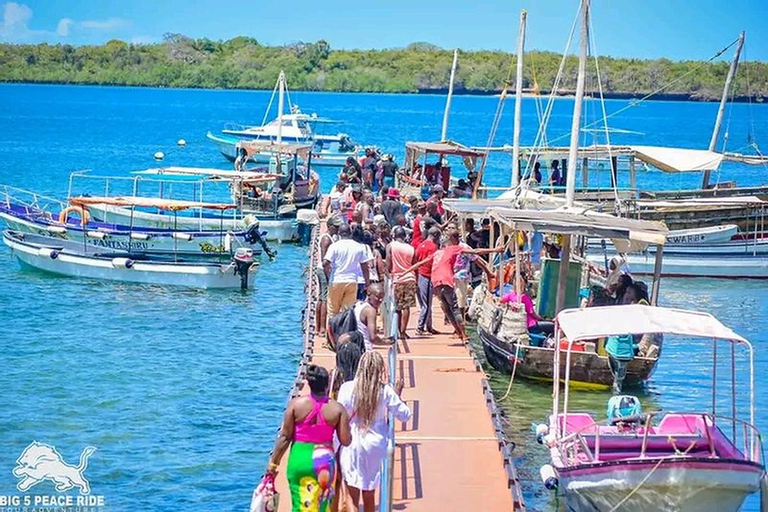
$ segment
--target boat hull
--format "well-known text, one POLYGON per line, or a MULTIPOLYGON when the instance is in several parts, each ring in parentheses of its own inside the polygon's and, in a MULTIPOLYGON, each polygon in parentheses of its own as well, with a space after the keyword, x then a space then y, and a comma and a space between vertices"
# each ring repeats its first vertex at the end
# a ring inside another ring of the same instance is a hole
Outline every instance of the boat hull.
MULTIPOLYGON (((691 277, 768 279, 768 253, 742 254, 710 254, 703 252, 698 254, 694 252, 689 254, 674 253, 668 254, 665 249, 662 261, 661 276, 666 277, 691 277)), ((633 275, 654 275, 655 254, 649 251, 641 254, 627 254, 625 258, 633 275)), ((587 256, 589 260, 599 265, 604 264, 604 256, 594 254, 587 256)))
MULTIPOLYGON (((241 276, 235 274, 233 265, 226 264, 184 263, 165 262, 150 260, 133 260, 130 269, 123 263, 130 258, 128 254, 111 257, 100 257, 69 252, 57 245, 54 239, 49 244, 27 243, 22 237, 6 231, 3 235, 3 242, 10 248, 13 255, 23 264, 36 269, 55 274, 74 277, 166 286, 175 286, 208 289, 241 289, 241 276), (54 258, 51 251, 55 251, 54 258)), ((249 288, 253 286, 253 278, 258 268, 257 263, 250 268, 247 284, 249 288)))
MULTIPOLYGON (((174 230, 240 230, 244 228, 243 216, 221 218, 211 217, 197 217, 136 211, 132 213, 129 209, 107 205, 89 205, 88 208, 93 218, 101 221, 119 224, 174 230)), ((260 228, 267 232, 266 240, 270 241, 289 242, 298 240, 298 230, 296 218, 272 219, 263 219, 259 218, 260 228)))
MULTIPOLYGON (((43 221, 36 222, 22 218, 4 208, 0 208, 0 217, 9 229, 20 232, 48 236, 105 249, 132 251, 158 255, 177 255, 185 258, 204 259, 214 259, 223 254, 229 257, 224 240, 226 233, 218 231, 176 232, 150 232, 138 230, 120 229, 84 228, 76 223, 63 224, 43 221)), ((233 247, 250 247, 256 257, 262 253, 261 244, 247 244, 242 236, 233 236, 231 242, 233 247)))
MULTIPOLYGON (((554 375, 554 349, 507 342, 495 336, 482 327, 478 326, 479 336, 488 362, 497 370, 508 374, 512 372, 517 359, 516 375, 531 380, 552 382, 554 375)), ((612 389, 614 379, 607 357, 593 352, 584 352, 572 351, 572 361, 570 375, 570 385, 574 388, 603 390, 612 389)), ((637 357, 629 363, 623 387, 639 387, 653 375, 658 359, 637 357)), ((565 352, 562 356, 561 380, 565 367, 565 352)))
POLYGON ((740 510, 746 497, 759 490, 764 471, 760 465, 748 461, 701 458, 668 457, 664 459, 650 458, 588 464, 566 469, 557 469, 560 487, 564 492, 567 510, 577 512, 609 512, 613 510, 632 512, 643 512, 651 510, 673 510, 679 512, 719 512, 740 510))

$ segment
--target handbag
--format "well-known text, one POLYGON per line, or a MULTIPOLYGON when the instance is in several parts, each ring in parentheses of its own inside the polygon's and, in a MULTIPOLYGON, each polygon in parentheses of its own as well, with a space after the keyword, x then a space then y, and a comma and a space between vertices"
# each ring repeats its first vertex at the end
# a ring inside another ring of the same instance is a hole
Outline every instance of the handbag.
POLYGON ((263 477, 261 481, 254 491, 252 497, 249 512, 277 512, 279 501, 279 494, 275 489, 274 474, 268 474, 263 477))

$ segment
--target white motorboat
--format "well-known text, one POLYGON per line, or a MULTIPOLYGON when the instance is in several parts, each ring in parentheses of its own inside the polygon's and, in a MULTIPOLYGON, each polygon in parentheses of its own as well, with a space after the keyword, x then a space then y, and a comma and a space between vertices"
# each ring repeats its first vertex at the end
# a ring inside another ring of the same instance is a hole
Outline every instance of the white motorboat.
MULTIPOLYGON (((353 142, 348 135, 341 133, 333 135, 321 135, 315 133, 315 126, 319 124, 331 124, 336 122, 319 117, 315 114, 303 114, 297 105, 291 105, 289 95, 288 100, 290 113, 283 113, 284 98, 287 94, 284 72, 281 72, 272 97, 266 111, 262 125, 254 126, 226 125, 220 134, 207 133, 207 138, 213 142, 224 156, 231 161, 235 161, 240 154, 238 150, 238 142, 245 141, 272 142, 308 145, 312 147, 314 162, 316 166, 343 167, 348 157, 358 160, 361 155, 361 147, 353 142), (278 116, 273 120, 266 122, 275 94, 279 94, 278 116)), ((264 164, 275 158, 275 154, 263 152, 248 155, 248 161, 264 164)))
POLYGON ((28 266, 55 274, 84 278, 146 284, 176 286, 207 289, 224 288, 235 288, 246 289, 253 286, 252 278, 259 266, 250 249, 240 248, 225 262, 220 264, 197 261, 187 261, 171 258, 150 257, 145 254, 125 251, 101 251, 95 247, 86 245, 84 250, 81 244, 55 238, 6 230, 3 234, 3 240, 18 260, 28 266))
POLYGON ((552 463, 541 468, 542 478, 548 488, 562 490, 568 511, 589 512, 672 510, 683 512, 715 512, 740 510, 746 498, 760 489, 766 482, 760 433, 754 425, 755 411, 753 355, 751 343, 706 313, 636 305, 564 310, 557 317, 557 343, 565 339, 566 350, 554 352, 554 367, 565 362, 564 387, 557 381, 553 386, 553 410, 548 423, 537 426, 537 438, 549 447, 552 463), (718 351, 713 349, 712 410, 704 412, 675 412, 643 413, 639 399, 630 395, 614 396, 608 404, 608 424, 599 424, 591 414, 568 410, 573 343, 605 337, 650 336, 658 340, 659 335, 706 338, 717 345, 719 341, 731 345, 721 352, 730 355, 731 370, 728 405, 721 395, 717 401, 718 351), (738 345, 747 350, 748 370, 737 372, 735 350, 738 345), (738 408, 749 410, 747 420, 737 417, 738 408), (721 411, 714 409, 719 402, 721 411))

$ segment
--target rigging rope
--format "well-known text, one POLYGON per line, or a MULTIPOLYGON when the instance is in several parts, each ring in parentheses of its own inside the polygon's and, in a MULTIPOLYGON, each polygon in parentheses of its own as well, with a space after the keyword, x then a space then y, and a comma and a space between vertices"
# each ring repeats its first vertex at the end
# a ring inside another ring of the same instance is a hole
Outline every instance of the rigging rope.
POLYGON ((549 96, 543 117, 540 121, 537 133, 532 146, 532 154, 526 165, 526 173, 529 172, 529 168, 534 160, 533 155, 540 154, 539 148, 546 147, 549 143, 546 134, 546 129, 553 109, 557 91, 564 75, 564 70, 568 54, 576 29, 580 17, 577 12, 572 25, 563 55, 551 90, 549 96))
MULTIPOLYGON (((700 62, 694 67, 679 77, 649 93, 645 95, 638 100, 631 102, 625 106, 607 116, 607 118, 613 117, 629 109, 637 106, 652 97, 662 92, 679 82, 705 65, 719 57, 735 45, 739 41, 737 39, 708 59, 700 62)), ((564 134, 552 140, 551 142, 555 142, 563 139, 569 136, 571 134, 564 134)), ((589 128, 595 125, 597 123, 592 123, 585 126, 585 128, 589 128)))
MULTIPOLYGON (((597 51, 594 39, 594 32, 591 17, 589 20, 589 42, 592 50, 596 68, 597 81, 600 98, 600 102, 602 113, 609 159, 611 172, 611 181, 614 194, 614 209, 618 208, 620 203, 618 192, 618 170, 613 168, 614 164, 608 124, 608 118, 606 109, 600 72, 599 60, 597 56, 597 51)), ((618 167, 618 161, 615 166, 618 167)))
POLYGON ((509 396, 514 379, 515 378, 516 370, 519 358, 518 355, 519 345, 519 341, 516 346, 514 358, 513 367, 507 389, 504 395, 501 399, 502 402, 509 396))

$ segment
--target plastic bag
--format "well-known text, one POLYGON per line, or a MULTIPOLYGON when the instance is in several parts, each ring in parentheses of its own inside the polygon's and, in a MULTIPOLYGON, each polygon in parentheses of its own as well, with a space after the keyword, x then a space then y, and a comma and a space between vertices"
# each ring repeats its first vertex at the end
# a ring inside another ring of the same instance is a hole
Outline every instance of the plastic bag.
POLYGON ((279 501, 279 493, 275 490, 274 475, 269 474, 264 476, 262 480, 253 493, 250 508, 250 512, 277 512, 279 501))

